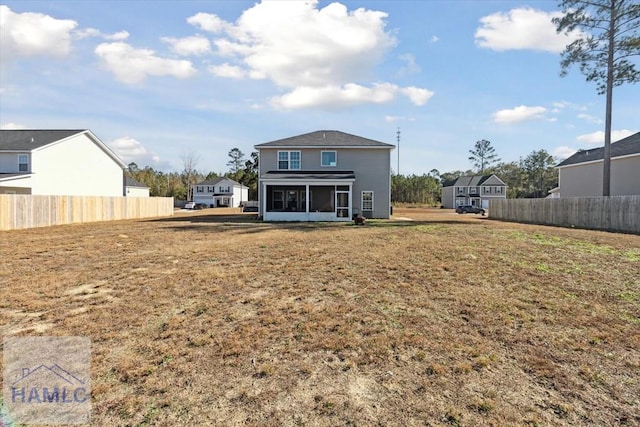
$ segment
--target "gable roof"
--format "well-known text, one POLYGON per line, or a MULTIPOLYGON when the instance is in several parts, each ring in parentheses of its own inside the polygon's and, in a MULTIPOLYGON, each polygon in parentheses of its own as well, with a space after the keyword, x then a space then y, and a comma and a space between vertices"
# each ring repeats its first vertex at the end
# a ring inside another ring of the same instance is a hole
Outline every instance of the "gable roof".
POLYGON ((495 175, 491 174, 492 175, 487 175, 461 176, 454 180, 448 181, 443 184, 443 187, 458 186, 462 187, 473 186, 480 186, 486 183, 486 185, 507 185, 495 175), (491 182, 486 182, 492 178, 491 182), (494 181, 498 181, 497 183, 494 181))
POLYGON ((12 150, 28 151, 39 148, 80 133, 85 132, 85 130, 0 130, 0 150, 12 150))
POLYGON ((85 134, 92 141, 121 167, 126 170, 127 165, 108 147, 94 134, 89 129, 79 130, 53 130, 0 130, 0 151, 32 151, 65 139, 78 134, 85 134))
POLYGON ((149 187, 142 183, 141 183, 133 178, 126 176, 125 177, 125 186, 130 187, 136 187, 145 188, 149 188, 149 187))
POLYGON ((298 147, 330 147, 379 148, 394 149, 394 145, 334 130, 320 130, 314 132, 255 145, 256 149, 285 147, 289 148, 298 147))
MULTIPOLYGON (((640 132, 638 132, 611 144, 611 158, 635 154, 640 154, 640 132)), ((604 147, 597 147, 599 148, 583 150, 577 152, 557 165, 556 167, 561 167, 594 161, 603 160, 604 156, 604 147)))
POLYGON ((200 182, 195 184, 196 185, 207 185, 214 186, 223 181, 228 181, 234 186, 239 186, 243 187, 243 185, 229 178, 223 177, 217 177, 212 179, 211 179, 200 182))

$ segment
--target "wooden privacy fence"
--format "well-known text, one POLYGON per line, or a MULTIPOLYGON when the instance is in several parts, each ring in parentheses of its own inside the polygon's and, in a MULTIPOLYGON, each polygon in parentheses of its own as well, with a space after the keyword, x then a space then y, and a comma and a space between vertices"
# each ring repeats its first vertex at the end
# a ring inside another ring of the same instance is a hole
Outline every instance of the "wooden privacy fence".
POLYGON ((494 219, 517 222, 540 224, 635 233, 640 233, 640 196, 614 196, 612 197, 591 197, 532 199, 511 199, 491 200, 489 207, 489 217, 494 219))
POLYGON ((77 223, 168 216, 173 215, 173 197, 110 197, 88 196, 58 196, 36 195, 12 195, 0 194, 0 230, 9 230, 77 223))

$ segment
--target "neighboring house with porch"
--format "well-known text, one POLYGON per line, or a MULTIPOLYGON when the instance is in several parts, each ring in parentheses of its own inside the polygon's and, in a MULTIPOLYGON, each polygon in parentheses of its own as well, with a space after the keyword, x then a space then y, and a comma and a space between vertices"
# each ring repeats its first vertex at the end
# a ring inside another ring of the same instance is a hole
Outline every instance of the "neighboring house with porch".
POLYGON ((131 197, 149 197, 150 193, 150 189, 144 184, 130 177, 125 176, 124 196, 131 197))
POLYGON ((248 201, 248 187, 245 186, 231 179, 223 177, 217 177, 213 179, 206 180, 196 184, 192 187, 193 202, 205 204, 210 207, 239 207, 242 202, 248 201))
POLYGON ((123 196, 124 186, 124 175, 127 165, 96 136, 89 130, 0 130, 0 194, 65 195, 98 196, 123 196))
POLYGON ((441 201, 442 207, 451 209, 460 206, 474 206, 481 207, 485 209, 489 208, 489 201, 493 199, 506 199, 507 187, 505 183, 495 175, 490 175, 462 176, 454 180, 444 183, 442 189, 441 201))
MULTIPOLYGON (((558 197, 597 197, 602 196, 604 146, 592 149, 580 150, 556 166, 559 173, 559 182, 558 197)), ((610 196, 640 195, 640 132, 639 132, 611 144, 610 196)))
POLYGON ((259 179, 258 188, 259 214, 265 221, 350 221, 354 213, 369 218, 390 218, 390 201, 391 151, 394 145, 333 130, 321 130, 305 134, 256 145, 259 155, 259 179))

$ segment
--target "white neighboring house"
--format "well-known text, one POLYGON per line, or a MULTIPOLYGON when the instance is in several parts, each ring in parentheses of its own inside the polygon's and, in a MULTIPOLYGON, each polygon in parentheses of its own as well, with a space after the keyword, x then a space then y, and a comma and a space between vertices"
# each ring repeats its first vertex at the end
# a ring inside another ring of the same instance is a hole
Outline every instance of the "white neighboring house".
POLYGON ((124 196, 129 197, 149 197, 150 193, 150 189, 145 185, 130 177, 125 176, 124 196))
POLYGON ((123 196, 124 172, 127 168, 126 164, 95 135, 89 130, 0 130, 0 194, 65 195, 96 196, 123 196))
POLYGON ((248 187, 245 186, 231 179, 222 177, 218 177, 213 179, 204 181, 196 184, 192 187, 193 202, 197 204, 202 203, 210 207, 239 207, 241 203, 248 201, 248 187))
POLYGON ((495 199, 506 199, 507 187, 505 183, 495 175, 491 175, 463 176, 459 177, 454 180, 444 183, 442 190, 441 203, 443 208, 455 208, 459 206, 469 205, 488 209, 490 200, 495 199))
MULTIPOLYGON (((556 166, 559 172, 559 184, 558 197, 597 197, 602 196, 604 146, 592 149, 580 150, 556 166)), ((640 131, 611 144, 610 196, 640 195, 640 131)))

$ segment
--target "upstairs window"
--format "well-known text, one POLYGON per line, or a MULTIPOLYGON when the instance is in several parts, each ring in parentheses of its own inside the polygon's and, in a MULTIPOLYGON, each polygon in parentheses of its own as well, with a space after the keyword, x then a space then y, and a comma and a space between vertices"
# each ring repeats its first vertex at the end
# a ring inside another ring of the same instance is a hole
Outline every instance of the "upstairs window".
POLYGON ((321 154, 321 166, 324 167, 336 167, 337 165, 337 155, 336 151, 322 151, 321 154))
POLYGON ((495 193, 498 194, 503 194, 503 187, 499 186, 498 186, 496 187, 495 188, 495 193))
POLYGON ((230 193, 231 191, 230 186, 225 186, 227 187, 220 186, 219 188, 219 192, 222 193, 230 193))
POLYGON ((204 187, 200 186, 196 186, 196 192, 199 193, 203 193, 204 191, 204 187))
POLYGON ((278 170, 299 170, 301 161, 301 155, 300 151, 278 151, 278 170))
POLYGON ((29 156, 26 154, 20 154, 18 157, 18 168, 19 172, 28 172, 29 170, 29 166, 28 162, 29 156))
POLYGON ((460 194, 465 194, 465 188, 463 187, 457 187, 457 193, 460 194))
POLYGON ((481 188, 483 188, 483 194, 491 194, 491 187, 486 186, 481 188))
POLYGON ((214 191, 214 187, 208 186, 207 187, 207 192, 209 193, 213 193, 214 191))

